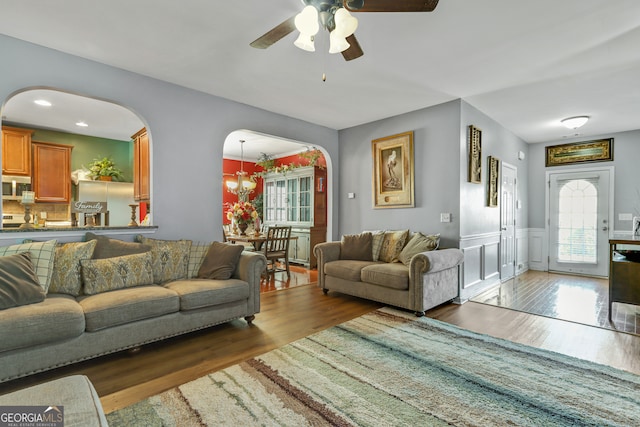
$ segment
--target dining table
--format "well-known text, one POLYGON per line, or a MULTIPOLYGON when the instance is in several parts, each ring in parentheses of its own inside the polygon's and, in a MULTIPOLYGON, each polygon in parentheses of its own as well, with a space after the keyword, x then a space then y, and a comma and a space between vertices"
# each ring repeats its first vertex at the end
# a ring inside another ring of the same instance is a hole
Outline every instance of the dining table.
POLYGON ((234 243, 251 243, 256 251, 261 251, 263 245, 267 238, 268 237, 264 234, 249 233, 245 235, 233 234, 226 235, 227 241, 234 243))

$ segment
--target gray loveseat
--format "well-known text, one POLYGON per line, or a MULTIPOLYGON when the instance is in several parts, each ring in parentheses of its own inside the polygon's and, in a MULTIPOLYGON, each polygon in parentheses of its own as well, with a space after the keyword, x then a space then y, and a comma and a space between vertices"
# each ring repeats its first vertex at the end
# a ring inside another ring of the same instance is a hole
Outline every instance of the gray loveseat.
POLYGON ((413 311, 420 317, 429 309, 452 300, 458 296, 459 267, 463 261, 463 253, 458 249, 437 249, 439 242, 439 235, 426 236, 416 232, 412 238, 406 230, 404 239, 389 239, 389 235, 403 234, 397 232, 377 232, 379 238, 382 233, 382 253, 387 252, 387 257, 376 257, 376 242, 371 247, 359 240, 359 235, 351 244, 351 249, 347 250, 349 240, 322 243, 315 246, 314 252, 318 260, 318 284, 325 294, 330 290, 383 303, 413 311), (350 256, 347 252, 353 252, 354 245, 364 250, 364 256, 350 256), (422 240, 423 246, 417 243, 412 245, 413 238, 422 240), (369 251, 373 251, 373 256, 368 256, 369 251))
POLYGON ((195 278, 207 258, 207 251, 214 245, 224 251, 228 245, 216 242, 199 244, 188 241, 165 241, 142 238, 142 243, 124 242, 93 235, 93 240, 57 245, 55 241, 31 243, 0 248, 0 255, 19 254, 26 251, 31 254, 35 273, 46 294, 42 301, 0 309, 0 383, 27 375, 130 348, 240 318, 251 323, 260 309, 260 277, 266 265, 264 255, 248 252, 239 254, 231 268, 226 266, 230 277, 226 279, 203 279, 195 278), (120 246, 137 245, 132 254, 123 255, 120 246), (80 277, 83 283, 69 286, 80 277), (116 243, 112 248, 101 243, 116 243), (100 249, 99 259, 94 258, 100 249))

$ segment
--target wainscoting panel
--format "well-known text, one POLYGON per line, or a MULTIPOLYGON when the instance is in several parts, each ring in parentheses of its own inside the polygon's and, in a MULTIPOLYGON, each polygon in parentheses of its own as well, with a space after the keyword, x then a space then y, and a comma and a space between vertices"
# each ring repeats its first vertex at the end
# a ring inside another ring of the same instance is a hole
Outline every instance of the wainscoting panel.
POLYGON ((529 252, 529 268, 533 270, 544 271, 548 271, 548 249, 547 234, 545 229, 533 229, 529 229, 529 240, 528 244, 529 252))
POLYGON ((462 266, 462 274, 460 275, 459 296, 456 300, 456 302, 462 303, 492 286, 499 284, 500 280, 499 274, 500 232, 466 236, 460 239, 459 246, 464 255, 464 262, 462 266))
POLYGON ((515 274, 518 275, 523 273, 529 269, 529 229, 516 229, 516 265, 515 274))

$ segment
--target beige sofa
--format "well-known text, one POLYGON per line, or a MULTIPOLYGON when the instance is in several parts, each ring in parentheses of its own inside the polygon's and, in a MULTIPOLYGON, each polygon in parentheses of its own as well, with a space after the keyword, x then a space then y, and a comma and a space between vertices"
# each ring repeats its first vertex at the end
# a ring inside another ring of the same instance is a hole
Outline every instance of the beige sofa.
POLYGON ((457 248, 432 250, 416 253, 404 259, 406 264, 393 259, 393 262, 379 260, 345 259, 344 237, 342 242, 328 242, 315 245, 314 252, 318 260, 318 284, 325 294, 330 290, 383 303, 413 311, 418 316, 424 315, 425 311, 452 300, 458 296, 459 282, 459 267, 463 261, 463 253, 457 248))
MULTIPOLYGON (((210 245, 225 245, 219 242, 199 244, 188 241, 173 242, 147 239, 147 245, 129 242, 125 245, 137 245, 147 250, 138 254, 94 259, 90 255, 79 262, 62 250, 67 246, 55 245, 55 241, 20 245, 14 253, 28 251, 34 258, 33 264, 41 284, 53 275, 43 301, 0 309, 0 383, 27 375, 130 348, 240 318, 251 323, 260 309, 260 277, 266 266, 264 255, 244 251, 240 254, 228 279, 195 279, 210 245), (144 258, 142 270, 150 269, 154 278, 140 279, 149 283, 130 281, 119 289, 102 289, 94 282, 90 290, 88 280, 97 281, 94 267, 107 266, 101 270, 111 282, 119 282, 128 269, 135 270, 138 264, 126 264, 124 260, 144 258), (70 273, 75 267, 82 273, 83 289, 69 290, 68 284, 75 280, 70 273), (181 268, 176 268, 162 248, 179 248, 174 255, 181 268), (65 281, 56 283, 56 274, 65 281), (45 255, 53 250, 55 257, 45 255)), ((117 255, 120 249, 106 253, 103 246, 101 255, 117 255)), ((83 244, 79 242, 73 248, 79 254, 83 244)), ((100 246, 99 242, 93 252, 95 256, 100 246)))

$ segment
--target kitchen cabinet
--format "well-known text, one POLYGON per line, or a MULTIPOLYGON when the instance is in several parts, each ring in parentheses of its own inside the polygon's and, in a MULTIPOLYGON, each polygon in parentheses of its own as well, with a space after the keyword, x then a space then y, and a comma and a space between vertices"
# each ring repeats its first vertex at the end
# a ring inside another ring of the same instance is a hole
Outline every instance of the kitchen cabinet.
POLYGON ((149 138, 146 128, 143 128, 131 137, 134 143, 134 201, 147 202, 150 200, 150 177, 149 144, 149 138))
POLYGON ((35 193, 35 201, 41 203, 69 203, 71 198, 71 152, 74 146, 42 142, 32 142, 33 170, 32 188, 35 193))
POLYGON ((269 173, 264 178, 264 225, 292 225, 292 236, 298 237, 290 241, 289 256, 290 262, 299 263, 314 269, 317 265, 317 261, 313 253, 313 248, 316 244, 326 241, 326 169, 308 166, 295 169, 284 174, 280 173, 269 173))
POLYGON ((31 176, 32 156, 31 151, 32 137, 33 131, 28 129, 23 129, 4 126, 2 129, 2 174, 5 175, 31 176))
POLYGON ((628 304, 640 305, 640 281, 637 280, 640 276, 640 262, 632 261, 624 257, 619 255, 617 251, 623 249, 640 251, 640 238, 624 236, 614 237, 608 241, 610 245, 610 263, 609 286, 609 320, 611 320, 613 303, 618 302, 628 304))

